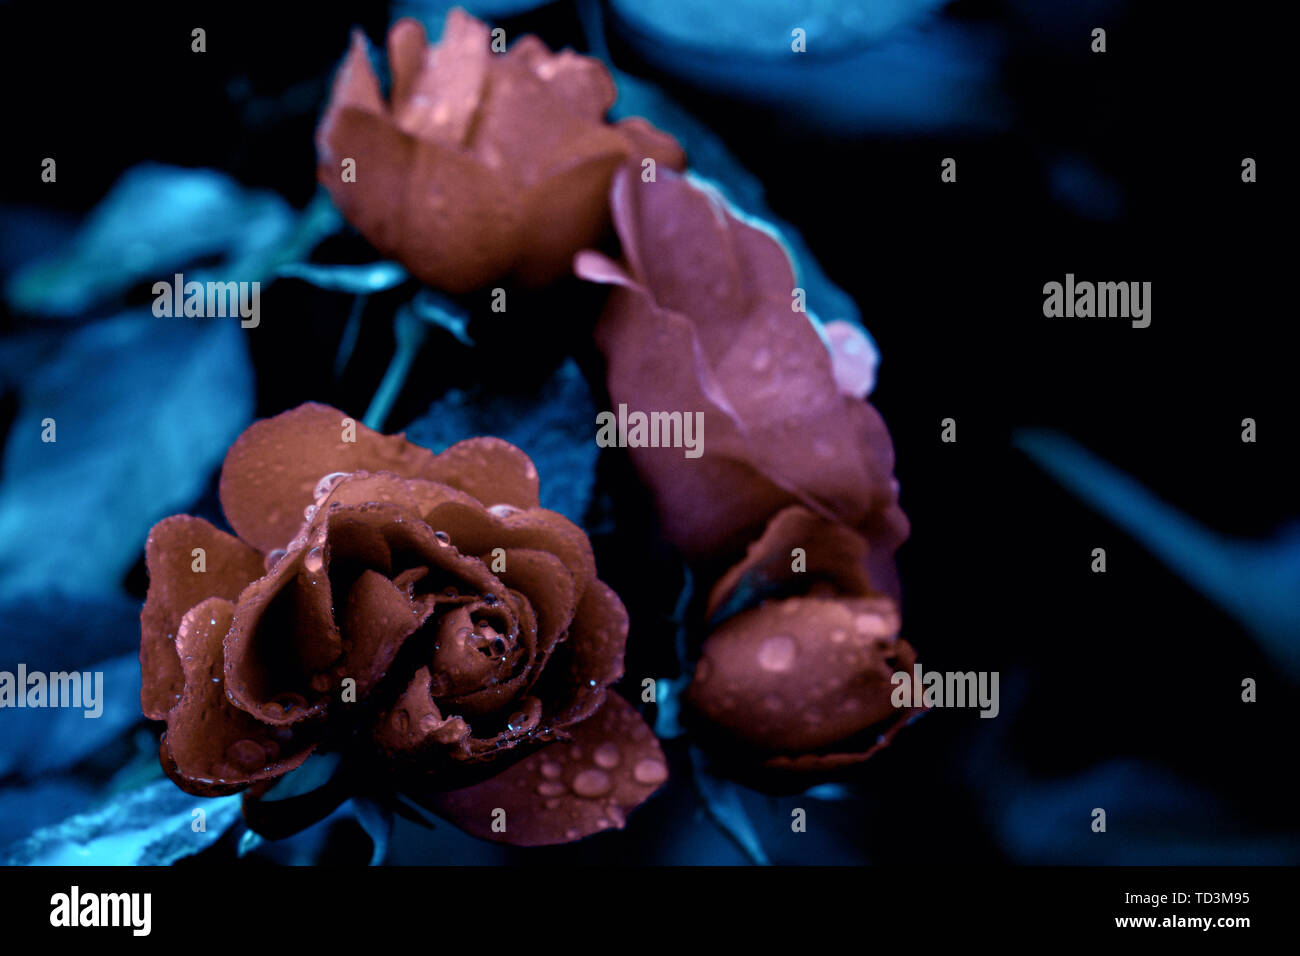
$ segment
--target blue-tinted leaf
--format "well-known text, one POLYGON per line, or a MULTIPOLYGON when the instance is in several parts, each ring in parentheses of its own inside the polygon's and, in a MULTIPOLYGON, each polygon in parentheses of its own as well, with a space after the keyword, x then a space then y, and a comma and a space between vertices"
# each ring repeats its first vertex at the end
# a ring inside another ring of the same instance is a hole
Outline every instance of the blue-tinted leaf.
POLYGON ((475 344, 467 333, 468 313, 464 307, 449 297, 429 288, 421 288, 410 302, 409 307, 413 315, 426 323, 440 327, 451 333, 461 343, 471 347, 475 344))
POLYGON ((699 750, 693 747, 690 752, 696 787, 710 816, 739 846, 754 864, 769 865, 769 860, 757 833, 742 802, 740 786, 733 781, 714 775, 708 767, 707 760, 699 750))
MULTIPOLYGON (((78 707, 7 708, 2 716, 4 732, 0 739, 0 778, 12 773, 30 779, 52 770, 76 764, 117 738, 142 720, 140 709, 140 669, 137 652, 82 667, 83 672, 103 674, 93 711, 86 706, 78 707), (85 716, 94 711, 100 712, 98 717, 85 716)), ((28 674, 37 671, 47 674, 56 670, 39 657, 23 659, 28 674)), ((0 669, 15 671, 15 663, 5 659, 0 664, 0 669)))
POLYGON ((1257 542, 1225 538, 1163 501, 1135 479, 1096 456, 1065 435, 1047 430, 1025 429, 1012 434, 1013 444, 1086 504, 1125 530, 1181 577, 1241 623, 1259 641, 1266 653, 1295 680, 1300 677, 1300 528, 1292 526, 1271 542, 1257 542))
POLYGON ((276 274, 281 277, 299 279, 322 289, 359 294, 368 294, 396 287, 409 278, 408 273, 399 263, 388 261, 379 261, 360 265, 348 264, 323 264, 306 262, 290 263, 280 266, 276 274))
POLYGON ((75 582, 81 594, 113 592, 141 552, 148 529, 154 522, 189 505, 200 494, 231 442, 253 417, 252 377, 239 319, 159 319, 144 309, 75 330, 46 364, 32 370, 20 387, 20 407, 7 438, 0 483, 0 585, 8 595, 27 590, 42 593, 60 582, 75 582), (56 442, 42 442, 43 421, 54 419, 56 442))
POLYGON ((114 796, 95 809, 39 830, 0 853, 0 862, 10 865, 167 865, 204 849, 218 839, 239 817, 239 796, 210 799, 195 797, 180 790, 169 780, 160 780, 142 789, 114 796), (205 811, 205 831, 195 833, 196 809, 205 811))
POLYGON ((460 440, 477 436, 495 436, 511 442, 526 452, 536 464, 541 479, 540 494, 542 506, 561 513, 580 524, 591 498, 598 450, 592 438, 596 411, 589 389, 575 362, 568 360, 536 392, 523 394, 503 393, 484 386, 450 391, 405 429, 409 440, 439 451, 460 440))
POLYGON ((370 865, 381 865, 387 852, 392 825, 392 815, 371 801, 355 798, 345 802, 323 819, 298 833, 280 840, 266 840, 250 830, 244 832, 239 840, 238 855, 242 858, 253 858, 281 865, 304 866, 338 862, 361 862, 352 860, 342 861, 335 859, 340 844, 339 831, 346 828, 354 828, 364 834, 372 846, 367 858, 370 865))
POLYGON ((933 16, 943 0, 740 0, 719 5, 709 0, 663 0, 653 4, 614 0, 611 25, 649 64, 691 84, 715 93, 786 110, 795 123, 851 132, 907 133, 996 128, 1008 122, 1008 111, 996 79, 1001 40, 975 24, 933 16), (803 29, 804 52, 794 52, 794 29, 803 29))
MULTIPOLYGON (((257 280, 277 249, 291 237, 295 223, 293 210, 275 193, 247 190, 225 174, 210 170, 192 170, 147 163, 129 169, 91 214, 72 242, 60 252, 28 264, 11 278, 6 289, 7 300, 17 310, 50 316, 72 316, 119 296, 137 283, 170 280, 172 271, 198 260, 220 260, 222 276, 245 281, 257 280)), ((209 270, 201 269, 186 278, 204 282, 209 270)))

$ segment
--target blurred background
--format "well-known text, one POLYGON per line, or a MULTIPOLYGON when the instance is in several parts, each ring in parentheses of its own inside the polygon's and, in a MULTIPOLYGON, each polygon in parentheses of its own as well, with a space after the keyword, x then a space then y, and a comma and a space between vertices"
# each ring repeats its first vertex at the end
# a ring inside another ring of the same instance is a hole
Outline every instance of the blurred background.
MULTIPOLYGON (((478 842, 441 823, 431 831, 352 804, 298 839, 271 846, 241 837, 235 804, 213 801, 210 841, 197 857, 168 838, 196 802, 159 778, 155 729, 139 716, 137 651, 145 534, 156 520, 180 510, 221 522, 214 486, 225 447, 251 420, 315 399, 360 417, 371 405, 395 349, 392 314, 404 291, 379 279, 331 289, 324 272, 269 281, 284 263, 365 263, 379 258, 317 198, 312 133, 352 26, 379 45, 392 18, 421 16, 435 37, 447 5, 139 4, 71 11, 29 1, 0 5, 7 98, 0 238, 0 669, 103 669, 108 690, 103 718, 84 722, 78 712, 0 710, 0 859, 85 861, 85 847, 128 861, 366 862, 475 863, 1297 863, 1300 859, 1294 776, 1300 613, 1297 396, 1284 210, 1292 207, 1280 140, 1284 35, 1263 3, 1171 11, 1155 4, 1013 0, 658 0, 460 3, 492 23, 605 58, 621 87, 616 115, 643 114, 684 143, 690 163, 748 211, 784 224, 822 319, 860 318, 882 354, 873 400, 891 428, 912 536, 900 551, 905 633, 928 670, 999 670, 1001 715, 934 710, 848 780, 792 796, 767 796, 699 773, 684 737, 667 740, 674 780, 620 831, 565 847, 523 851, 478 842), (153 318, 151 283, 180 270, 193 279, 222 272, 263 275, 262 325, 153 318), (1082 279, 1152 282, 1152 325, 1043 319, 1041 286, 1070 272, 1082 279), (35 440, 47 415, 58 420, 58 448, 35 440), (808 833, 790 833, 791 808, 808 809, 808 833), (792 28, 806 30, 807 54, 789 55, 792 28), (957 183, 939 182, 943 158, 957 159, 957 183), (1258 183, 1242 183, 1243 158, 1259 161, 1258 183), (43 158, 57 159, 57 183, 40 181, 43 158), (1107 573, 1089 571, 1095 547, 1107 549, 1107 573), (1107 833, 1089 829, 1094 807, 1107 809, 1107 833), (1258 681, 1258 702, 1242 703, 1242 679, 1258 681), (207 52, 190 52, 193 28, 206 29, 207 52), (957 443, 939 441, 946 417, 957 420, 957 443), (1106 53, 1090 52, 1094 27, 1107 31, 1106 53), (1240 440, 1246 417, 1257 420, 1258 441, 1240 440)), ((565 370, 567 354, 587 369, 600 292, 574 282, 531 296, 506 324, 474 316, 470 346, 447 331, 427 339, 386 421, 429 443, 520 427, 563 509, 591 527, 601 571, 634 611, 626 685, 670 673, 680 570, 638 515, 646 510, 621 458, 596 455, 584 426, 601 400, 565 370), (540 394, 551 417, 520 425, 540 394)))

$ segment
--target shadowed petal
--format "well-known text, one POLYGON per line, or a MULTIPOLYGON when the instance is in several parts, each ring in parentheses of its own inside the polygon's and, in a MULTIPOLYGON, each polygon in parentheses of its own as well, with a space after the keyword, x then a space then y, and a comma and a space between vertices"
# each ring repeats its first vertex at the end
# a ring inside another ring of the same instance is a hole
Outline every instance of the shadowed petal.
POLYGON ((199 604, 185 615, 178 633, 177 648, 184 665, 185 692, 167 717, 168 727, 163 739, 164 769, 188 792, 206 795, 226 794, 254 782, 275 778, 300 765, 314 748, 304 735, 285 728, 269 728, 232 704, 224 690, 223 640, 232 623, 234 608, 230 601, 213 598, 199 604))
POLYGON ((726 605, 751 605, 754 600, 797 582, 803 591, 820 582, 830 583, 834 594, 850 597, 867 596, 874 592, 866 569, 867 543, 861 536, 839 523, 827 520, 800 506, 791 506, 773 516, 760 538, 751 543, 744 558, 721 578, 710 593, 706 617, 711 618, 726 605), (796 570, 795 548, 803 551, 803 564, 796 570))
POLYGON ((523 846, 536 846, 570 842, 606 829, 624 827, 628 813, 644 802, 667 779, 668 767, 656 738, 632 706, 615 694, 609 694, 600 710, 573 730, 572 741, 552 743, 484 782, 458 790, 422 796, 420 802, 465 831, 479 838, 523 846), (493 831, 496 809, 504 810, 504 832, 493 831))
POLYGON ((150 586, 141 617, 142 637, 140 655, 142 677, 141 704, 147 718, 162 720, 180 696, 185 682, 175 645, 175 636, 185 612, 211 596, 233 601, 242 590, 263 573, 262 555, 245 544, 197 517, 178 515, 164 519, 151 529, 145 550, 150 586), (196 572, 194 548, 203 548, 206 571, 196 572))
POLYGON ((691 708, 708 722, 712 730, 745 747, 772 753, 799 753, 841 749, 837 745, 876 724, 900 715, 891 702, 891 678, 908 649, 898 638, 899 618, 895 604, 888 598, 839 600, 814 598, 791 598, 767 603, 729 619, 707 638, 686 698, 691 708))

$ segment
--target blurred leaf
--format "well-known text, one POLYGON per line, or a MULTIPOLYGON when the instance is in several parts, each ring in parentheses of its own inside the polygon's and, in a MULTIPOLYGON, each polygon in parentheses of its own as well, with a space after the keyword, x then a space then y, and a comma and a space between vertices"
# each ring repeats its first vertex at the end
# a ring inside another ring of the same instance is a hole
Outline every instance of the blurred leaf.
POLYGON ((14 865, 167 865, 212 845, 239 817, 239 797, 199 798, 181 791, 169 780, 161 780, 142 789, 112 797, 96 809, 39 830, 0 853, 0 863, 14 865), (205 812, 205 832, 194 832, 196 808, 205 812))
POLYGON ((476 345, 467 333, 469 315, 465 308, 453 299, 434 290, 424 287, 419 290, 409 304, 410 312, 422 321, 444 329, 463 344, 472 347, 476 345))
POLYGON ((1013 444, 1082 501, 1131 535, 1184 580, 1232 616, 1258 640, 1263 649, 1292 680, 1300 680, 1300 527, 1290 525, 1271 543, 1231 539, 1218 534, 1165 502, 1135 479, 1096 456, 1065 435, 1044 429, 1022 429, 1012 435, 1013 444))
POLYGON ((372 866, 381 865, 386 857, 393 821, 392 814, 371 801, 355 797, 345 802, 328 815, 311 826, 283 839, 267 840, 250 829, 241 836, 238 849, 238 857, 258 859, 280 865, 297 866, 367 862, 372 866), (363 850, 354 838, 362 834, 370 843, 368 851, 363 850))
MULTIPOLYGON (((129 169, 89 215, 83 227, 64 251, 28 264, 12 277, 6 289, 7 300, 18 311, 59 317, 75 315, 122 294, 139 283, 172 279, 171 271, 200 260, 221 262, 220 276, 247 281, 257 280, 277 249, 291 237, 295 223, 293 209, 273 192, 247 190, 223 173, 146 163, 129 169)), ((211 269, 196 269, 187 279, 205 281, 211 269)))
POLYGON ((710 816, 717 824, 746 854, 753 863, 764 866, 769 864, 769 860, 758 835, 741 800, 742 788, 733 781, 714 775, 709 768, 707 759, 698 748, 691 747, 691 758, 697 790, 710 816))
POLYGON ((27 375, 20 389, 20 407, 9 433, 0 479, 0 585, 7 595, 27 590, 40 593, 62 582, 75 582, 81 594, 113 592, 140 554, 152 523, 189 505, 201 493, 232 441, 253 416, 252 379, 243 332, 237 319, 159 319, 144 309, 71 332, 57 353, 27 375), (42 442, 45 419, 55 419, 56 442, 42 442))
POLYGON ((576 364, 570 358, 534 392, 519 394, 501 392, 487 386, 451 390, 404 430, 411 441, 439 451, 463 439, 478 436, 496 436, 517 445, 531 457, 539 472, 541 506, 561 513, 580 525, 591 498, 599 449, 592 439, 596 410, 587 384, 576 364))
MULTIPOLYGON (((103 674, 96 704, 101 709, 98 717, 86 716, 87 708, 11 708, 4 712, 4 735, 0 739, 0 777, 12 774, 31 779, 55 769, 72 766, 94 754, 143 719, 140 709, 140 669, 136 652, 124 656, 81 666, 79 670, 103 674)), ((39 671, 46 673, 57 670, 39 657, 23 657, 28 673, 39 671)), ((0 668, 13 671, 14 665, 6 656, 0 659, 0 668)))
POLYGON ((378 261, 362 265, 346 264, 322 264, 306 262, 290 263, 281 266, 276 270, 279 277, 300 279, 322 289, 359 294, 368 294, 394 288, 409 278, 408 273, 399 263, 387 261, 378 261))
POLYGON ((649 64, 698 89, 782 111, 790 124, 826 128, 839 133, 908 133, 998 128, 1009 122, 1009 110, 998 83, 998 62, 1005 42, 1001 34, 978 22, 936 15, 944 0, 737 0, 721 5, 705 0, 662 0, 654 4, 612 0, 611 27, 649 64), (804 30, 804 52, 794 52, 793 29, 804 30))

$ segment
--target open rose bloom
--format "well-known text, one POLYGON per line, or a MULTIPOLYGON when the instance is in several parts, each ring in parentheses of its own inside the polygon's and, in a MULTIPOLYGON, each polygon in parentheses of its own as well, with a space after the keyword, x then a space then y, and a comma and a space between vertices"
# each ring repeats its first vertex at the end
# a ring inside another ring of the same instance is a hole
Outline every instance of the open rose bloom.
POLYGON ((552 53, 534 36, 521 37, 503 53, 493 52, 488 26, 456 8, 449 12, 441 42, 430 47, 420 21, 402 18, 392 26, 386 39, 392 91, 385 102, 369 59, 366 37, 356 32, 316 134, 319 178, 345 216, 378 250, 399 260, 416 277, 433 287, 453 293, 467 292, 511 275, 528 285, 542 285, 568 275, 573 253, 598 241, 608 226, 608 188, 613 171, 625 162, 652 159, 661 167, 683 169, 685 158, 675 140, 637 117, 609 125, 603 118, 617 96, 610 74, 599 61, 567 51, 552 53), (344 181, 342 165, 348 158, 355 162, 355 181, 344 181))
POLYGON ((142 705, 147 716, 167 722, 160 753, 164 769, 185 791, 206 795, 263 790, 319 749, 340 752, 369 779, 384 778, 472 834, 522 845, 565 842, 617 825, 664 781, 668 772, 656 739, 633 708, 607 688, 621 677, 628 619, 620 599, 599 579, 585 532, 558 514, 538 507, 538 472, 524 452, 497 438, 471 438, 437 455, 402 438, 375 433, 328 406, 308 404, 250 426, 229 450, 221 473, 220 502, 236 537, 190 515, 166 518, 152 529, 146 550, 150 584, 142 619, 142 705), (497 809, 505 810, 504 829, 492 826, 497 809))

